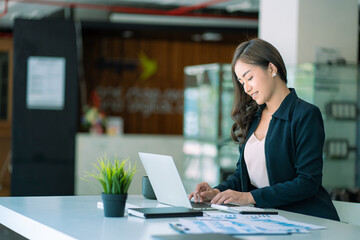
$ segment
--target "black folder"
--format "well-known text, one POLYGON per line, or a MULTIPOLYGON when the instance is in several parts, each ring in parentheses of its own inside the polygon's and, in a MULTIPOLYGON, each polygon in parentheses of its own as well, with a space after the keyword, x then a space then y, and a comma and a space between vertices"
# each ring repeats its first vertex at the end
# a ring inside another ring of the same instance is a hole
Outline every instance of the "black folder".
POLYGON ((128 214, 131 215, 143 218, 162 218, 183 217, 192 217, 203 216, 203 212, 183 207, 163 207, 159 208, 129 208, 128 210, 128 214))

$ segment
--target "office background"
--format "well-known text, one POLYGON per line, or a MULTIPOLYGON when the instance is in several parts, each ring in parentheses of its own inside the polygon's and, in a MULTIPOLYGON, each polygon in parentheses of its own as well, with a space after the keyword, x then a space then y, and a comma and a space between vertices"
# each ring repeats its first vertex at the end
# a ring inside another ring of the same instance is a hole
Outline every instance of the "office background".
POLYGON ((172 155, 189 192, 197 182, 205 180, 214 185, 223 179, 234 170, 237 159, 237 146, 228 140, 232 121, 229 114, 232 102, 231 76, 229 66, 233 52, 238 44, 253 37, 260 37, 273 43, 282 54, 288 69, 289 86, 295 87, 301 97, 319 106, 323 115, 327 136, 324 151, 324 173, 323 184, 336 200, 360 202, 359 114, 359 32, 359 1, 324 1, 247 0, 239 1, 163 1, 159 0, 115 1, 89 1, 85 0, 20 2, 10 1, 1 2, 2 16, 0 20, 0 166, 1 196, 85 195, 97 194, 102 190, 81 179, 97 158, 106 152, 109 156, 130 157, 132 162, 138 162, 139 170, 130 189, 130 194, 139 194, 141 190, 141 177, 145 174, 137 155, 137 151, 144 151, 172 155), (50 79, 62 86, 60 93, 47 85, 35 81, 50 79), (46 70, 41 70, 46 63, 54 67, 54 71, 46 70), (29 71, 34 68, 38 69, 37 74, 29 71))

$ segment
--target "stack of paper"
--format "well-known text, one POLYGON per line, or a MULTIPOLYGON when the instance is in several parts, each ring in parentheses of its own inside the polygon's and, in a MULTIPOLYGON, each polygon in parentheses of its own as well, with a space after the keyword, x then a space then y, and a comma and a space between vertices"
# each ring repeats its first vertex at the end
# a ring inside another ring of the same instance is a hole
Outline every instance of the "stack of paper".
POLYGON ((198 217, 197 220, 191 220, 179 219, 179 222, 169 224, 175 229, 183 233, 221 233, 233 235, 244 234, 281 234, 302 233, 306 233, 310 230, 319 229, 324 229, 325 227, 315 225, 292 221, 278 215, 246 215, 212 212, 206 212, 203 217, 198 217))

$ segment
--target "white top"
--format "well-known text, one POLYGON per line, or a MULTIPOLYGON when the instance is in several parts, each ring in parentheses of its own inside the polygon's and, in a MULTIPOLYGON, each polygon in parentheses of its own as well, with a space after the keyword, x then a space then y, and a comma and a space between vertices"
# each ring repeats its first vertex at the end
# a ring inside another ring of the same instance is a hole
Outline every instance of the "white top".
POLYGON ((250 180, 252 185, 258 188, 261 188, 269 186, 268 172, 267 171, 265 153, 265 136, 261 141, 257 139, 254 133, 253 133, 248 140, 245 146, 244 153, 244 157, 248 172, 250 180))

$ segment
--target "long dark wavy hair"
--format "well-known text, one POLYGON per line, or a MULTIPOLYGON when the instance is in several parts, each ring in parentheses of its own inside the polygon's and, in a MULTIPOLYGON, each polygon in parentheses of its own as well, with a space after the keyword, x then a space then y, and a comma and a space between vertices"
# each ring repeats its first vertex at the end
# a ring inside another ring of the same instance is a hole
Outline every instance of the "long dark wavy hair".
POLYGON ((243 87, 239 82, 235 73, 235 65, 239 59, 240 60, 245 63, 255 65, 261 67, 265 70, 269 67, 269 62, 275 65, 277 69, 277 75, 287 84, 287 75, 284 62, 278 50, 271 44, 259 38, 257 38, 241 43, 235 50, 232 61, 232 76, 234 88, 234 102, 231 115, 235 122, 232 127, 231 134, 231 138, 236 142, 242 144, 246 139, 250 126, 255 114, 259 109, 259 105, 245 92, 243 87))

